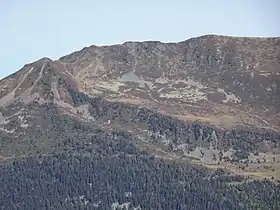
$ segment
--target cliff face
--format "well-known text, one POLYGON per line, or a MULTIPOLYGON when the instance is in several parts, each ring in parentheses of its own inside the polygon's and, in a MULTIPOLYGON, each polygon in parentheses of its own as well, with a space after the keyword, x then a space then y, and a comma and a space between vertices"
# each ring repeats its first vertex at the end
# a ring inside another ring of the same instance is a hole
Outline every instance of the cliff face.
POLYGON ((176 43, 163 43, 154 41, 142 42, 127 42, 121 45, 105 46, 90 46, 54 61, 47 58, 26 65, 19 71, 0 81, 0 129, 2 141, 1 154, 7 155, 42 152, 50 152, 63 147, 67 139, 79 136, 82 138, 93 133, 92 129, 119 130, 134 135, 140 147, 156 152, 160 148, 184 156, 194 157, 201 160, 214 161, 245 159, 259 152, 277 153, 279 149, 280 117, 280 38, 243 38, 208 35, 176 43))

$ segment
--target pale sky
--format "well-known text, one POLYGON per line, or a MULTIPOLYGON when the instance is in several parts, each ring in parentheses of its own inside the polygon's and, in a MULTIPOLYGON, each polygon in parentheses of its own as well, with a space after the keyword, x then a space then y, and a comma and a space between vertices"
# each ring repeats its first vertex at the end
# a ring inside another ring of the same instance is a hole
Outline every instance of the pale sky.
POLYGON ((32 62, 43 57, 48 57, 52 59, 57 59, 62 56, 91 45, 105 45, 121 43, 128 41, 158 40, 165 42, 171 41, 173 42, 182 41, 189 38, 209 34, 229 35, 238 36, 280 36, 280 0, 193 0, 143 0, 139 1, 127 0, 47 0, 0 0, 0 78, 19 70, 24 64, 32 62))

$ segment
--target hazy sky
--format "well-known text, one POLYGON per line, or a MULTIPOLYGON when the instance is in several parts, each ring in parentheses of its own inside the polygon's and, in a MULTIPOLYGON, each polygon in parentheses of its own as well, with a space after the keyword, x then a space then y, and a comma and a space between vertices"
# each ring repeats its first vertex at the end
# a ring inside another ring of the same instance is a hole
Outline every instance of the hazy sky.
POLYGON ((216 34, 240 36, 280 36, 280 0, 215 0, 211 1, 205 0, 143 0, 139 1, 127 0, 59 0, 0 0, 0 78, 20 69, 24 64, 29 63, 43 57, 48 57, 56 59, 71 52, 93 44, 97 45, 122 43, 129 40, 142 40, 181 41, 191 37, 209 34, 216 34))

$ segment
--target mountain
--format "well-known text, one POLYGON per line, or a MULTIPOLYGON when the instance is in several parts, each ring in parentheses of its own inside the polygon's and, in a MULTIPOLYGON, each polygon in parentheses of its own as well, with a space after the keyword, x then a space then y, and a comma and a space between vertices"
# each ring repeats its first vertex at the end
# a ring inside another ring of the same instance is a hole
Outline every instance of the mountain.
POLYGON ((272 127, 279 130, 279 84, 279 38, 237 38, 218 36, 204 36, 178 43, 142 42, 128 42, 121 45, 102 47, 92 46, 58 59, 68 67, 68 71, 77 80, 82 91, 92 95, 103 93, 109 98, 127 102, 142 104, 146 102, 149 107, 155 106, 157 110, 183 119, 198 120, 216 125, 233 127, 241 125, 272 127), (229 122, 227 126, 222 120, 229 122))
POLYGON ((86 208, 110 208, 159 209, 186 209, 188 205, 196 209, 244 209, 268 207, 272 209, 278 205, 276 197, 267 197, 269 193, 276 192, 280 189, 275 181, 280 179, 280 38, 248 38, 207 35, 176 43, 164 43, 156 41, 138 42, 127 42, 119 45, 105 46, 91 46, 65 56, 57 60, 43 58, 33 63, 27 64, 20 70, 0 81, 0 158, 2 165, 0 171, 3 188, 1 205, 9 209, 14 205, 24 209, 36 208, 45 209, 73 208, 83 205, 91 205, 86 208), (95 183, 99 197, 94 198, 91 190, 82 195, 86 182, 95 183), (47 191, 38 188, 38 183, 50 189, 57 197, 49 196, 47 203, 40 200, 47 191), (17 184, 32 185, 35 190, 30 192, 26 187, 15 191, 17 184), (141 189, 131 187, 133 182, 140 186, 147 182, 149 188, 141 189), (179 203, 180 193, 192 199, 179 203), (127 177, 121 181, 112 181, 117 170, 117 177, 127 177), (61 188, 53 188, 48 182, 59 183, 61 188), (18 197, 9 198, 6 192, 14 192, 18 197), (90 174, 95 174, 94 180, 83 180, 90 174), (73 184, 77 190, 66 187, 68 182, 73 184), (266 192, 252 192, 263 188, 270 189, 266 192), (34 174, 42 173, 44 177, 39 179, 34 174), (36 200, 32 195, 36 192, 40 197, 36 200), (172 182, 168 187, 164 185, 165 181, 172 182), (149 195, 149 189, 153 189, 153 195, 149 195), (107 192, 102 199, 101 191, 107 192), (142 178, 134 175, 137 173, 142 174, 142 178), (145 177, 150 177, 151 181, 145 181, 145 177), (182 181, 188 189, 181 186, 182 181), (190 181, 189 177, 198 176, 190 181), (25 178, 31 176, 34 181, 25 178), (151 177, 158 177, 153 182, 151 177), (123 188, 125 181, 129 184, 123 188), (79 172, 73 169, 79 167, 79 172), (213 196, 209 190, 214 190, 213 196), (161 197, 162 192, 167 196, 161 197), (247 200, 242 199, 249 196, 247 200))

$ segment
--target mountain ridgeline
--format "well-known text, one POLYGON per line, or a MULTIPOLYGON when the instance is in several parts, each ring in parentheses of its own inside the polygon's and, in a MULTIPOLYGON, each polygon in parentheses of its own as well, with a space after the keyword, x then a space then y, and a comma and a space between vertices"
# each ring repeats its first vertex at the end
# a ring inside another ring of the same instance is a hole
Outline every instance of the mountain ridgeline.
POLYGON ((275 209, 280 208, 280 77, 280 38, 248 38, 207 35, 176 43, 163 43, 154 41, 142 42, 127 42, 121 45, 103 46, 90 46, 54 61, 48 58, 43 58, 33 63, 27 64, 17 72, 0 81, 0 202, 2 209, 194 209, 275 209))

